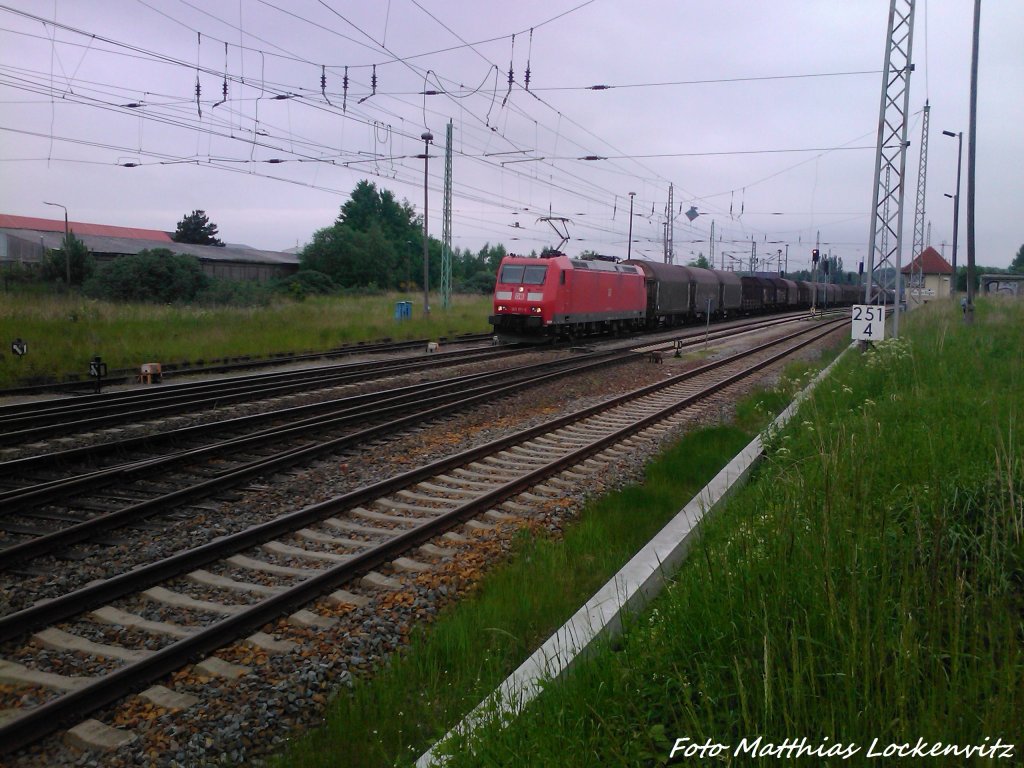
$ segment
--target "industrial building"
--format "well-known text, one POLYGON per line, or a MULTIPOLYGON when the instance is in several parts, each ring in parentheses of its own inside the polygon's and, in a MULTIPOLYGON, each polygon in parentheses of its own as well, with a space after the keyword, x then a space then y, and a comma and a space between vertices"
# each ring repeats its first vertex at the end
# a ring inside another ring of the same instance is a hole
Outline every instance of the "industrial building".
MULTIPOLYGON (((229 280, 262 282, 292 274, 298 270, 298 255, 294 253, 261 250, 242 245, 208 246, 173 242, 170 233, 164 231, 79 222, 68 222, 68 227, 75 237, 83 242, 98 264, 123 256, 160 248, 196 257, 205 275, 229 280)), ((0 214, 0 267, 7 264, 36 265, 41 263, 47 250, 62 249, 65 232, 65 221, 0 214)))

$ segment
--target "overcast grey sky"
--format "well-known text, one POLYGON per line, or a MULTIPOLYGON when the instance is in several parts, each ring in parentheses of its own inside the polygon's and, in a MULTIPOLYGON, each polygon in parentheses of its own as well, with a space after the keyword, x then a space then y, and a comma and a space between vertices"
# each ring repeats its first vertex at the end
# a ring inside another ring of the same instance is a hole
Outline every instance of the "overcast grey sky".
MULTIPOLYGON (((716 231, 716 265, 726 253, 747 259, 754 239, 760 256, 789 248, 789 269, 804 267, 816 236, 852 270, 866 256, 888 0, 634 0, 520 0, 516 3, 460 0, 0 0, 0 213, 61 218, 44 200, 64 204, 73 220, 171 230, 193 208, 205 209, 226 241, 277 250, 302 245, 318 228, 330 225, 356 182, 366 177, 423 210, 423 130, 434 133, 429 172, 431 234, 440 235, 445 124, 454 121, 453 245, 474 250, 489 241, 526 253, 557 241, 542 215, 569 217, 570 255, 586 248, 625 257, 630 192, 636 192, 633 253, 659 259, 668 187, 673 182, 677 261, 707 252, 712 221, 716 231), (691 224, 681 213, 692 206, 702 214, 691 224)), ((904 263, 911 247, 923 104, 931 102, 927 212, 932 244, 949 258, 955 185, 957 142, 941 130, 965 131, 959 258, 966 260, 966 164, 972 4, 970 0, 917 0, 907 177, 904 263)), ((1023 242, 1024 4, 1018 0, 984 0, 982 9, 977 184, 978 263, 1005 267, 1023 242)))

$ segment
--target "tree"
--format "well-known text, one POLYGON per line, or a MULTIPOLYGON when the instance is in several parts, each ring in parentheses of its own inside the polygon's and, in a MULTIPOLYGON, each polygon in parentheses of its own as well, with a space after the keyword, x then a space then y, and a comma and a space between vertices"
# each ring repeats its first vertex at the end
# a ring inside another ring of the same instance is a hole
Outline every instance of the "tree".
POLYGON ((67 238, 64 248, 47 251, 42 266, 42 274, 45 279, 63 282, 67 280, 68 268, 68 256, 70 256, 70 277, 72 285, 81 285, 94 271, 95 263, 85 244, 70 232, 67 238))
MULTIPOLYGON (((348 199, 341 207, 339 215, 333 225, 317 231, 300 256, 300 268, 319 271, 327 275, 338 285, 346 287, 374 287, 386 289, 404 288, 410 291, 414 285, 422 285, 422 255, 423 251, 422 224, 411 205, 405 201, 399 203, 389 190, 380 190, 371 182, 364 180, 358 183, 348 199)), ((431 284, 435 285, 440 273, 439 243, 431 238, 430 247, 431 284)))
POLYGON ((1009 268, 1010 272, 1015 273, 1024 273, 1024 245, 1021 245, 1016 255, 1009 268))
POLYGON ((211 222, 203 210, 194 210, 191 214, 187 215, 177 223, 177 228, 171 239, 176 242, 192 244, 218 246, 223 247, 224 243, 216 237, 219 228, 211 222))
POLYGON ((701 268, 709 269, 711 266, 706 256, 701 252, 696 259, 692 260, 686 265, 701 268))
POLYGON ((87 295, 114 301, 136 301, 162 303, 187 302, 193 301, 210 281, 202 272, 199 262, 195 257, 175 254, 166 249, 158 248, 151 250, 144 250, 135 255, 123 256, 101 266, 84 287, 87 295))
POLYGON ((363 179, 356 186, 349 198, 341 207, 337 224, 356 231, 367 231, 376 224, 386 238, 395 242, 410 240, 422 230, 422 221, 417 217, 414 208, 406 201, 398 202, 389 190, 377 188, 372 182, 363 179))

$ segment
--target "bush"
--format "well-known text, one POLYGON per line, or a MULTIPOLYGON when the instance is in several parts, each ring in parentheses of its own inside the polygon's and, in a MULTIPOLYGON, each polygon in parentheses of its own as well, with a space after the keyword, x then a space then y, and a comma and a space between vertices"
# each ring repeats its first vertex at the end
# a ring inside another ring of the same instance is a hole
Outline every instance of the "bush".
POLYGON ((309 295, 326 295, 337 292, 338 288, 334 281, 326 274, 316 270, 304 269, 288 277, 275 280, 272 284, 273 290, 299 300, 303 299, 309 295))
MULTIPOLYGON (((70 233, 66 242, 70 259, 70 281, 72 285, 82 285, 95 271, 95 261, 83 242, 70 233)), ((51 249, 46 251, 41 264, 41 273, 44 280, 64 283, 68 280, 69 259, 64 249, 51 249)))
POLYGON ((84 292, 89 296, 115 301, 134 301, 158 303, 185 303, 194 301, 201 292, 208 287, 210 280, 202 273, 199 261, 194 257, 176 254, 162 248, 142 251, 135 255, 121 257, 100 267, 94 276, 85 283, 84 292))
POLYGON ((250 281, 234 281, 216 278, 207 278, 207 284, 195 299, 197 303, 209 306, 234 306, 238 307, 255 306, 266 306, 270 303, 272 290, 267 284, 250 281))
POLYGON ((456 285, 456 291, 462 293, 468 293, 489 294, 494 290, 496 278, 494 274, 483 272, 479 272, 456 285))
POLYGON ((14 262, 7 262, 0 270, 5 290, 14 285, 24 285, 32 282, 37 279, 37 270, 33 270, 33 265, 14 262))

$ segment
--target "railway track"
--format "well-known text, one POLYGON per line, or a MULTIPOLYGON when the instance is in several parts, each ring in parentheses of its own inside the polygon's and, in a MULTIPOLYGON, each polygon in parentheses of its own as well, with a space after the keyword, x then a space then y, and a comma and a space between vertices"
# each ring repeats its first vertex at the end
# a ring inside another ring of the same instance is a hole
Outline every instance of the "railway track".
MULTIPOLYGON (((195 504, 225 490, 324 455, 355 450, 359 446, 465 408, 559 378, 633 360, 638 353, 619 351, 557 360, 493 372, 479 373, 394 389, 177 430, 105 447, 119 457, 127 449, 208 438, 207 442, 97 468, 81 464, 69 473, 76 460, 96 461, 97 448, 76 449, 0 463, 0 482, 14 486, 0 492, 0 530, 8 535, 0 544, 0 570, 26 573, 24 562, 64 551, 73 544, 91 542, 91 555, 78 552, 74 560, 103 554, 103 533, 169 512, 182 504, 195 504), (260 428, 271 418, 277 425, 260 428)), ((167 524, 177 524, 181 515, 166 517, 167 524)))
MULTIPOLYGON (((315 361, 369 354, 386 354, 423 349, 429 339, 416 339, 405 341, 360 342, 321 352, 273 354, 262 358, 243 356, 227 359, 207 365, 200 362, 194 365, 187 362, 164 364, 162 374, 165 379, 205 374, 226 373, 315 361)), ((72 393, 95 389, 95 382, 88 380, 69 379, 63 382, 33 385, 0 389, 0 398, 18 395, 40 395, 57 392, 72 393)), ((136 378, 138 371, 134 369, 118 369, 103 379, 106 386, 132 383, 136 378)), ((442 338, 444 343, 480 343, 490 341, 492 333, 477 333, 457 336, 449 340, 442 338)))
POLYGON ((473 362, 482 362, 525 352, 519 349, 485 347, 477 350, 444 352, 394 360, 351 363, 212 380, 87 396, 81 398, 19 403, 0 406, 0 445, 28 444, 56 436, 66 439, 77 433, 108 429, 124 424, 165 417, 172 414, 194 414, 232 404, 280 397, 290 394, 343 386, 368 380, 473 362))
MULTIPOLYGON (((336 604, 353 604, 359 597, 341 589, 386 587, 396 572, 429 569, 461 536, 452 529, 530 513, 531 504, 559 497, 578 477, 605 470, 641 441, 666 432, 694 408, 839 328, 842 320, 809 327, 753 349, 727 357, 610 400, 370 485, 75 591, 0 619, 0 680, 13 687, 42 685, 48 689, 45 702, 31 709, 18 709, 0 728, 0 753, 7 754, 91 713, 240 638, 269 645, 257 630, 281 615, 292 613, 293 620, 316 623, 318 617, 306 608, 325 595, 336 604), (39 646, 51 648, 51 654, 72 653, 76 647, 101 660, 91 678, 72 680, 32 662, 39 646), (124 644, 115 643, 95 627, 112 622, 123 628, 124 644), (130 638, 141 633, 156 640, 142 647, 130 638)), ((16 703, 10 695, 0 708, 16 703)))

